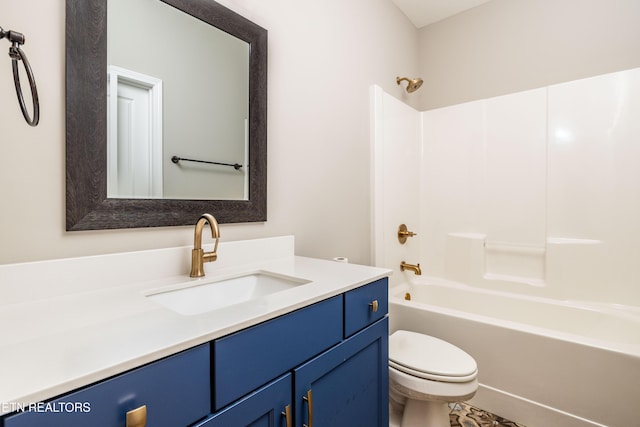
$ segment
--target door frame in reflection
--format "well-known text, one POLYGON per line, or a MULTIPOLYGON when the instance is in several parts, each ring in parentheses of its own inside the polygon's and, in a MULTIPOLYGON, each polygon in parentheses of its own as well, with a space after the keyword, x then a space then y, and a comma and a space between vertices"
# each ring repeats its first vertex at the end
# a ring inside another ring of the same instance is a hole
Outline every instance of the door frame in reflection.
POLYGON ((140 73, 115 66, 109 66, 108 75, 107 141, 108 146, 107 161, 108 166, 107 193, 109 198, 163 198, 163 180, 162 95, 162 80, 140 73), (114 92, 117 97, 111 97, 114 92))

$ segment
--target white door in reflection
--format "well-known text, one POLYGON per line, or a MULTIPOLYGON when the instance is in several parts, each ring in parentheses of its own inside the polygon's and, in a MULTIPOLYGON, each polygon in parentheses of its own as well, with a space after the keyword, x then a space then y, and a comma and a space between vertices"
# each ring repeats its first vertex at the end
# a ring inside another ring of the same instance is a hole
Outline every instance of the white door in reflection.
POLYGON ((110 65, 109 70, 108 99, 108 151, 107 155, 108 173, 107 195, 111 198, 159 198, 163 197, 162 175, 162 81, 156 78, 110 65), (114 116, 118 120, 109 120, 114 116))

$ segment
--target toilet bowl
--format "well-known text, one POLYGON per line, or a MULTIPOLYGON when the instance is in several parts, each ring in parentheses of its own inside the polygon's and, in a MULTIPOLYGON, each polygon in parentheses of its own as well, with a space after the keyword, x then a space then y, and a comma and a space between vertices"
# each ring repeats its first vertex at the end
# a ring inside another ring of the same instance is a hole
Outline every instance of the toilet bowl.
POLYGON ((437 338, 409 331, 399 330, 389 336, 389 367, 390 405, 403 411, 401 427, 449 427, 449 403, 467 400, 473 397, 478 387, 477 376, 477 364, 471 356, 456 346, 437 338))

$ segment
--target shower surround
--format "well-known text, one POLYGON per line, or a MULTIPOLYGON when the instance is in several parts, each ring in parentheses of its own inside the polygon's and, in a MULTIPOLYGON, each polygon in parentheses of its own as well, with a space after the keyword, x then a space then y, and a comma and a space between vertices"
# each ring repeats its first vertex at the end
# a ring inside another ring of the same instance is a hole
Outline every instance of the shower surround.
MULTIPOLYGON (((376 87, 372 88, 373 196, 374 258, 376 265, 396 269, 390 284, 404 287, 414 275, 399 270, 399 262, 421 263, 424 281, 433 278, 459 282, 479 291, 497 292, 519 298, 542 298, 640 313, 640 220, 640 119, 640 69, 629 70, 423 112, 416 111, 376 87), (403 222, 418 234, 402 246, 397 242, 397 226, 403 222)), ((500 370, 484 372, 479 361, 481 388, 478 395, 485 408, 509 417, 509 407, 532 405, 551 414, 563 406, 561 401, 542 404, 508 389, 500 390, 501 398, 491 402, 491 396, 483 395, 482 384, 500 384, 500 370)), ((419 331, 454 340, 456 321, 449 324, 421 325, 419 331)), ((552 316, 558 326, 573 321, 569 311, 552 316)), ((640 357, 634 356, 629 367, 636 372, 640 367, 640 357)), ((538 379, 553 388, 557 375, 538 379)), ((625 399, 612 393, 603 393, 602 399, 625 399)), ((606 366, 585 367, 585 377, 589 370, 607 370, 606 366)), ((534 354, 529 360, 515 364, 537 363, 534 354)), ((600 425, 584 420, 575 425, 600 425)))
POLYGON ((373 174, 374 192, 375 262, 398 269, 395 258, 401 256, 408 262, 422 261, 425 274, 473 284, 557 298, 587 300, 640 306, 640 262, 640 166, 640 68, 418 113, 376 87, 372 89, 373 174), (399 247, 394 236, 400 223, 405 223, 420 235, 399 247))

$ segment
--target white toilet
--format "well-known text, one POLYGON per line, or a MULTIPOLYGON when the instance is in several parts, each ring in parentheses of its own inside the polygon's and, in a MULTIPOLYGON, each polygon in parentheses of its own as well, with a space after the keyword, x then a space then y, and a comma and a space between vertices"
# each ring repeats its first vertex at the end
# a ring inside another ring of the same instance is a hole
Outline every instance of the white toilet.
POLYGON ((471 356, 456 346, 437 338, 414 332, 398 330, 389 337, 389 377, 391 405, 403 410, 401 427, 449 427, 449 403, 467 400, 474 396, 478 387, 477 376, 477 364, 471 356))

